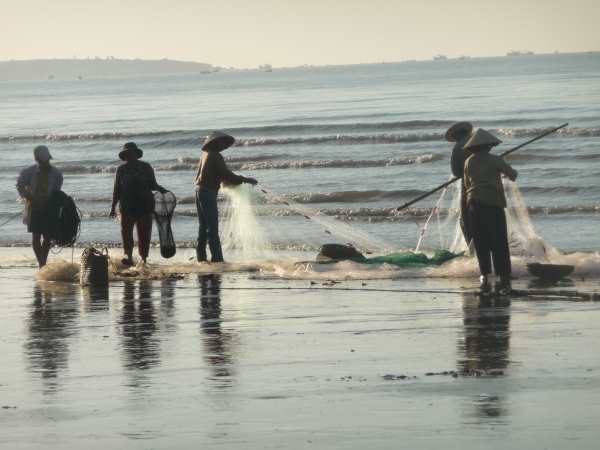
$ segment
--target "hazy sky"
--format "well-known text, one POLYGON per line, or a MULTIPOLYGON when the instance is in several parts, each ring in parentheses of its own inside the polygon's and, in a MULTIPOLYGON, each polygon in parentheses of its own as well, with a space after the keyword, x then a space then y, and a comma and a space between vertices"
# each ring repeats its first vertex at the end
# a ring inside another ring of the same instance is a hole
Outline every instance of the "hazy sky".
POLYGON ((427 59, 439 52, 453 57, 464 54, 473 56, 500 55, 510 50, 531 50, 536 52, 600 50, 600 0, 415 0, 245 0, 0 0, 3 22, 0 43, 0 60, 65 57, 112 56, 126 58, 164 58, 197 61, 226 66, 251 67, 265 63, 281 66, 308 64, 332 64, 427 59))

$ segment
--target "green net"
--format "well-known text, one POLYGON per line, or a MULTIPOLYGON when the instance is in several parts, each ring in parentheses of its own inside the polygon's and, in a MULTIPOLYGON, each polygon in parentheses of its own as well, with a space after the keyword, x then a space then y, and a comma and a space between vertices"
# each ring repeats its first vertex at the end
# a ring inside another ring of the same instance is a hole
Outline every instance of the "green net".
POLYGON ((365 258, 360 260, 356 259, 354 261, 367 264, 381 264, 385 263, 401 267, 413 267, 438 266, 450 260, 463 255, 463 253, 454 253, 447 250, 438 250, 430 257, 422 253, 406 252, 400 252, 369 258, 365 258))

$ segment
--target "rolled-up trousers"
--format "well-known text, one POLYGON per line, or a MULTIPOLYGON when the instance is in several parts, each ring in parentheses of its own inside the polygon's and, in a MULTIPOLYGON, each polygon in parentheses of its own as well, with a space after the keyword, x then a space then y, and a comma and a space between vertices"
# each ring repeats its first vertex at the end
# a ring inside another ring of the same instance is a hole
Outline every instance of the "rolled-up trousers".
POLYGON ((506 219, 504 209, 500 207, 484 204, 476 201, 472 201, 467 204, 469 230, 471 234, 474 244, 481 274, 486 275, 492 273, 492 259, 496 275, 503 276, 509 276, 511 272, 511 266, 506 219))

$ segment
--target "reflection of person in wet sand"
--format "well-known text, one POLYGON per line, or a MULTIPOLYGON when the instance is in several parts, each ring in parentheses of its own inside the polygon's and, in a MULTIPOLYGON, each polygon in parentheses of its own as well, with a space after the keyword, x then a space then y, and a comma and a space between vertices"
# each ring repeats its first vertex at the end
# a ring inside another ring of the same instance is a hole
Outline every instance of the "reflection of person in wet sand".
POLYGON ((79 314, 79 306, 74 285, 66 285, 59 288, 55 286, 34 286, 34 298, 28 322, 28 338, 24 348, 31 365, 31 371, 40 374, 45 383, 45 392, 49 393, 54 392, 58 383, 58 376, 60 371, 67 368, 69 356, 69 339, 75 335, 77 328, 75 323, 79 314))
POLYGON ((135 293, 135 285, 134 281, 126 280, 124 286, 122 312, 120 323, 120 331, 123 338, 123 346, 125 353, 125 368, 132 370, 148 369, 160 363, 159 339, 154 335, 157 329, 155 313, 152 298, 152 282, 144 280, 139 282, 139 288, 137 300, 135 293))
MULTIPOLYGON (((458 362, 459 373, 465 376, 502 375, 509 364, 510 336, 510 299, 500 298, 494 301, 488 298, 464 297, 463 304, 463 314, 464 336, 458 340, 457 347, 458 354, 463 356, 458 362)), ((501 399, 496 396, 480 399, 478 406, 478 417, 496 417, 504 415, 501 399)))
POLYGON ((218 381, 217 387, 227 387, 231 385, 232 345, 232 335, 221 328, 221 299, 220 294, 221 280, 221 276, 216 274, 210 274, 208 275, 199 275, 198 280, 200 284, 201 292, 201 308, 200 312, 201 320, 200 324, 203 335, 202 341, 205 348, 205 359, 213 370, 213 380, 218 381))

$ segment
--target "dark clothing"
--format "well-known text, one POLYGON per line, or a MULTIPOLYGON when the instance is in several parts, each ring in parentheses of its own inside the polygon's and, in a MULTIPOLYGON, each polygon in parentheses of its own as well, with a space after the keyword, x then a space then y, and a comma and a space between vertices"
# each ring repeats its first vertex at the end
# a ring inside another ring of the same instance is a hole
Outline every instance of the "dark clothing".
POLYGON ((454 176, 458 178, 463 178, 464 170, 464 164, 466 160, 470 153, 464 150, 463 148, 469 138, 468 134, 467 136, 457 141, 452 151, 451 158, 451 170, 454 176))
POLYGON ((120 203, 121 215, 140 218, 154 211, 154 199, 152 191, 166 191, 161 186, 157 184, 154 171, 148 163, 138 160, 133 160, 121 165, 117 170, 115 180, 113 195, 113 204, 120 203))
POLYGON ((134 226, 136 227, 138 240, 138 249, 140 257, 145 260, 148 256, 150 243, 152 232, 152 226, 153 216, 151 212, 140 217, 135 217, 124 214, 121 215, 121 229, 124 251, 124 253, 128 256, 132 254, 134 245, 133 230, 134 226))
POLYGON ((486 276, 492 272, 491 262, 493 258, 494 270, 497 276, 509 276, 511 272, 511 266, 506 219, 504 209, 498 206, 490 205, 471 200, 468 204, 468 220, 471 230, 481 274, 486 276))
POLYGON ((211 191, 218 192, 222 182, 227 184, 236 185, 242 184, 246 180, 245 177, 238 175, 229 170, 221 153, 217 152, 210 152, 204 151, 197 172, 195 183, 198 188, 202 188, 211 191))
POLYGON ((469 225, 469 221, 467 203, 467 197, 466 190, 463 183, 461 181, 461 188, 460 211, 460 225, 467 247, 469 246, 472 239, 473 238, 470 226, 469 225))
POLYGON ((223 262, 223 257, 221 244, 219 236, 218 219, 217 192, 204 189, 199 189, 196 193, 196 201, 199 224, 199 231, 196 252, 198 261, 207 261, 206 247, 208 242, 212 258, 212 262, 223 262))
POLYGON ((30 208, 29 222, 27 225, 27 229, 29 233, 41 234, 46 235, 50 232, 50 220, 49 208, 47 203, 45 204, 41 202, 33 202, 30 208))
POLYGON ((466 158, 469 154, 463 148, 470 136, 466 136, 456 142, 453 148, 451 156, 451 171, 454 176, 461 179, 461 197, 460 224, 467 247, 471 241, 472 237, 468 224, 467 203, 467 197, 465 187, 462 180, 464 173, 464 165, 466 158))

